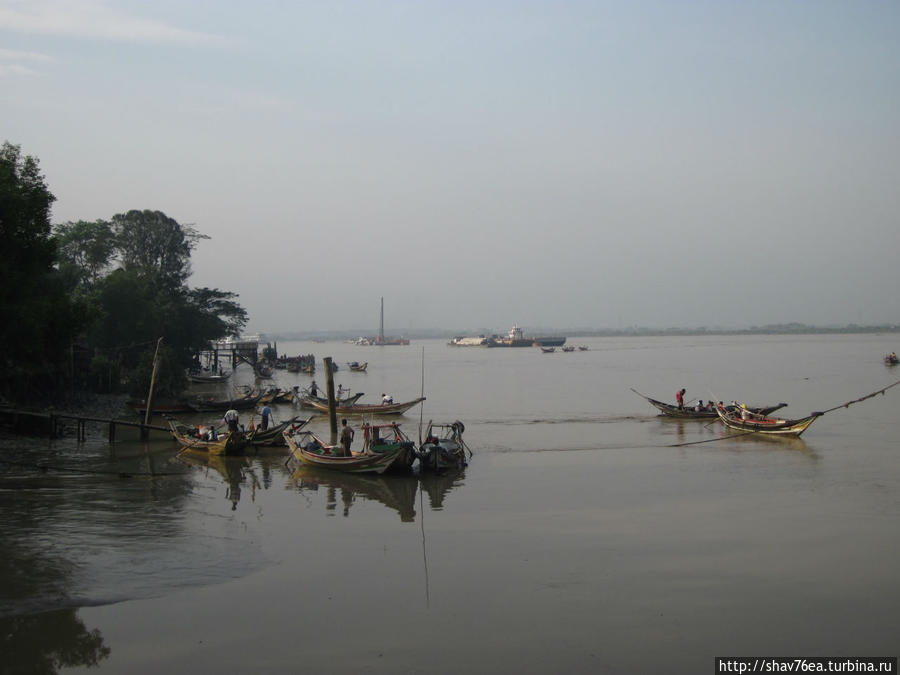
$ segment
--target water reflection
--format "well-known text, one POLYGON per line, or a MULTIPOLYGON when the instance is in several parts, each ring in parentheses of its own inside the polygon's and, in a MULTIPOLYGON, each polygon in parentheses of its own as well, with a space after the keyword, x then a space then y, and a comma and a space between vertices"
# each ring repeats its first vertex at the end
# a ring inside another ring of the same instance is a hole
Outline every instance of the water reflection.
POLYGON ((452 489, 463 483, 464 469, 448 471, 440 474, 415 474, 393 475, 347 474, 319 469, 291 462, 291 484, 301 493, 317 493, 320 489, 325 491, 325 510, 328 515, 340 514, 347 518, 354 503, 360 498, 380 503, 398 512, 402 522, 414 522, 416 515, 415 503, 418 491, 427 496, 432 510, 440 510, 446 497, 452 489))
POLYGON ((791 436, 783 436, 755 433, 730 433, 723 433, 721 446, 736 448, 753 446, 757 449, 764 446, 768 449, 778 450, 779 449, 795 451, 807 455, 812 459, 817 459, 813 450, 808 446, 803 438, 791 436))
POLYGON ((204 452, 187 449, 179 452, 175 459, 181 462, 196 467, 209 469, 219 474, 227 486, 225 496, 232 504, 232 510, 236 510, 238 502, 240 501, 245 477, 249 476, 252 495, 255 496, 255 491, 259 484, 256 474, 251 469, 250 459, 245 456, 236 456, 214 455, 204 452))
POLYGON ((27 673, 37 675, 54 675, 62 668, 81 666, 94 667, 109 656, 111 651, 104 643, 101 633, 97 629, 89 631, 79 619, 75 609, 67 609, 22 616, 13 616, 0 619, 0 673, 27 673))

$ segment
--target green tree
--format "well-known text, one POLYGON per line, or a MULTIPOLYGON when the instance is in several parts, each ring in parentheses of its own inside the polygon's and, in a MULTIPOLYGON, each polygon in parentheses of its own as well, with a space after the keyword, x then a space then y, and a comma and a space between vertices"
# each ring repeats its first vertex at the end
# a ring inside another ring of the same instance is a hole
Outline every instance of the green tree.
POLYGON ((56 240, 51 236, 50 211, 54 198, 47 187, 36 157, 22 156, 20 147, 6 141, 0 149, 0 312, 4 318, 0 325, 0 344, 4 346, 0 371, 0 393, 15 400, 32 399, 60 390, 69 375, 68 360, 72 339, 84 324, 87 314, 84 306, 73 301, 66 291, 61 275, 54 266, 57 259, 56 240))
POLYGON ((161 364, 163 371, 157 383, 157 392, 176 395, 184 386, 183 370, 190 365, 193 355, 214 340, 239 332, 247 320, 247 312, 237 303, 235 294, 211 288, 191 289, 186 282, 190 275, 190 256, 199 241, 207 237, 158 211, 132 211, 112 217, 111 221, 67 223, 56 228, 72 288, 83 291, 96 309, 95 320, 87 334, 88 343, 129 375, 129 388, 135 393, 146 392, 151 374, 147 359, 158 337, 163 336, 166 349, 161 364))
POLYGON ((146 275, 156 276, 166 285, 176 288, 185 284, 191 273, 190 256, 199 239, 209 239, 189 226, 184 226, 160 211, 132 210, 124 214, 118 214, 112 217, 112 229, 116 238, 116 248, 124 269, 138 271, 146 275))
POLYGON ((54 231, 59 249, 59 267, 70 288, 90 289, 111 270, 116 249, 116 239, 109 221, 98 220, 92 222, 84 221, 70 222, 55 226, 54 231))

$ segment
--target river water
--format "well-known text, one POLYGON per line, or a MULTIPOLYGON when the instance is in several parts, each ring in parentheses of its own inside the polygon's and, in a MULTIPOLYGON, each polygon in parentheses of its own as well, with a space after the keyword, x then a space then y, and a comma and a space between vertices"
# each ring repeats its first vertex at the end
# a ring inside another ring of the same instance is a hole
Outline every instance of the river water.
MULTIPOLYGON (((569 339, 590 350, 545 355, 536 349, 454 348, 434 339, 396 347, 363 347, 342 343, 278 343, 279 353, 331 356, 340 367, 335 381, 373 402, 385 391, 400 402, 425 393, 427 401, 400 418, 415 439, 420 420, 463 421, 473 458, 462 474, 365 477, 295 470, 281 449, 229 460, 182 454, 165 438, 107 444, 99 427, 86 443, 4 438, 0 491, 0 672, 42 673, 281 672, 712 673, 714 656, 897 656, 900 592, 900 388, 818 418, 800 440, 730 437, 718 423, 665 420, 630 388, 667 401, 683 386, 688 399, 736 399, 761 406, 787 401, 786 415, 798 417, 858 398, 900 380, 900 370, 883 366, 882 354, 897 350, 897 334, 865 335, 649 337, 569 339), (350 373, 345 363, 368 360, 368 373, 350 373)), ((307 386, 310 376, 277 372, 277 384, 307 386)), ((253 383, 249 367, 238 367, 234 384, 253 383)), ((298 412, 287 405, 275 407, 276 420, 298 412)), ((311 426, 327 432, 327 419, 316 418, 311 426)))

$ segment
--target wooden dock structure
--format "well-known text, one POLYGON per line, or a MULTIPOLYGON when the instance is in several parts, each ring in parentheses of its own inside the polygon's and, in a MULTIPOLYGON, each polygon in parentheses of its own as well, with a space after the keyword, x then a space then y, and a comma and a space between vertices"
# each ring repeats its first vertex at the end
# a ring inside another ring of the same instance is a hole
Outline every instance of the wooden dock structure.
POLYGON ((210 363, 212 372, 217 372, 221 358, 230 364, 232 371, 242 360, 255 367, 258 359, 260 339, 258 335, 249 335, 234 339, 219 340, 208 344, 206 349, 202 350, 196 357, 210 363))
POLYGON ((169 427, 117 419, 108 419, 54 412, 44 413, 3 408, 0 412, 0 426, 7 428, 17 434, 58 438, 64 435, 64 430, 74 421, 77 440, 83 443, 87 438, 86 428, 88 423, 108 425, 107 438, 110 443, 116 443, 117 429, 122 427, 139 429, 140 440, 148 440, 150 431, 160 431, 169 433, 169 427))

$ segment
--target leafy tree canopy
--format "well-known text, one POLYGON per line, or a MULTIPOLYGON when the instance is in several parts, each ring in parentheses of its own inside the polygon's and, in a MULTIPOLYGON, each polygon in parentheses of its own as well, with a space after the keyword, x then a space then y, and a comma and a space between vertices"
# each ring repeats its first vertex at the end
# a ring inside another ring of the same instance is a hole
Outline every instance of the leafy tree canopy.
POLYGON ((157 278, 166 285, 175 288, 184 284, 191 275, 190 256, 199 239, 209 239, 189 226, 184 226, 160 211, 132 210, 124 214, 118 214, 112 217, 112 228, 116 241, 116 248, 124 269, 137 271, 157 278))
POLYGON ((56 240, 51 236, 50 211, 54 198, 45 184, 37 158, 22 156, 20 147, 6 142, 0 148, 0 310, 4 319, 0 323, 0 342, 4 347, 0 369, 0 393, 17 400, 39 397, 57 390, 67 373, 66 358, 72 339, 87 322, 88 312, 66 292, 61 275, 55 267, 57 256, 56 240))
MULTIPOLYGON (((60 268, 71 288, 90 297, 96 310, 96 319, 86 335, 89 344, 103 351, 107 359, 90 361, 95 372, 101 364, 131 373, 131 389, 147 389, 150 370, 146 363, 146 353, 160 336, 164 337, 165 376, 156 384, 160 393, 175 394, 184 386, 183 369, 190 365, 191 357, 211 341, 239 332, 247 320, 247 312, 238 304, 234 293, 208 288, 192 289, 186 284, 191 272, 190 257, 198 242, 208 238, 189 226, 184 226, 160 211, 132 210, 106 221, 65 223, 55 228, 61 251, 60 268)), ((92 381, 103 380, 93 371, 92 381)))

